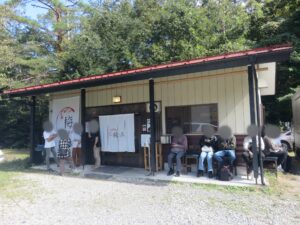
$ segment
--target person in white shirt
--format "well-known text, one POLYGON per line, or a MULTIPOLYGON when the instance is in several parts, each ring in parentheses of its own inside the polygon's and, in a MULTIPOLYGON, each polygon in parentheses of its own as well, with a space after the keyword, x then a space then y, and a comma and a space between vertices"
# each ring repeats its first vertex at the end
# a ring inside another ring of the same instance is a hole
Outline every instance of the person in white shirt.
POLYGON ((44 147, 46 152, 46 162, 47 168, 48 170, 52 170, 50 167, 50 152, 52 152, 52 154, 57 165, 58 166, 59 166, 56 154, 55 147, 55 139, 57 136, 56 132, 53 129, 53 127, 50 122, 46 123, 48 122, 44 123, 44 128, 43 137, 45 141, 44 147))
MULTIPOLYGON (((252 172, 253 168, 253 156, 252 137, 248 136, 244 138, 243 146, 244 150, 242 156, 247 165, 247 174, 249 174, 252 172)), ((258 160, 259 158, 259 139, 257 135, 256 138, 256 143, 258 155, 258 160)), ((265 148, 265 144, 263 139, 262 136, 260 141, 261 143, 261 148, 262 152, 265 148)), ((261 151, 262 157, 264 157, 264 155, 261 151)))
POLYGON ((75 166, 80 166, 81 156, 81 135, 76 133, 77 132, 73 132, 71 135, 72 147, 72 155, 73 161, 75 166))

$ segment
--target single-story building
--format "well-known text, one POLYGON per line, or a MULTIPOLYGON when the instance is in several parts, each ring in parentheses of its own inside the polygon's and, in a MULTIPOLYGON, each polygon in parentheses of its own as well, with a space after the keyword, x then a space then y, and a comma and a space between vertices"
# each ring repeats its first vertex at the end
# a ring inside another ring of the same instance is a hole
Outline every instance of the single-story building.
MULTIPOLYGON (((135 150, 130 152, 128 148, 122 151, 102 152, 102 164, 140 167, 144 167, 144 153, 141 142, 142 134, 149 134, 151 138, 150 146, 155 146, 155 142, 159 142, 166 135, 170 134, 173 125, 180 125, 188 136, 190 145, 197 145, 203 124, 211 124, 217 127, 225 125, 229 126, 237 138, 238 146, 237 154, 240 163, 241 145, 244 137, 247 133, 247 127, 251 124, 263 124, 264 112, 261 102, 261 95, 275 95, 276 63, 288 59, 292 50, 291 45, 280 45, 200 58, 129 70, 85 77, 77 79, 4 91, 2 94, 11 97, 32 96, 32 121, 31 136, 36 135, 34 127, 35 101, 37 95, 50 95, 49 108, 49 118, 53 119, 52 113, 56 113, 54 117, 59 118, 56 111, 57 106, 63 103, 66 108, 73 100, 78 102, 78 118, 84 129, 82 151, 86 153, 86 162, 89 163, 89 147, 86 141, 86 122, 101 116, 128 114, 134 114, 134 140, 135 150)), ((155 154, 153 150, 152 161, 155 162, 155 154)), ((167 154, 167 150, 163 150, 163 155, 167 154)), ((35 146, 34 140, 31 147, 35 146)))

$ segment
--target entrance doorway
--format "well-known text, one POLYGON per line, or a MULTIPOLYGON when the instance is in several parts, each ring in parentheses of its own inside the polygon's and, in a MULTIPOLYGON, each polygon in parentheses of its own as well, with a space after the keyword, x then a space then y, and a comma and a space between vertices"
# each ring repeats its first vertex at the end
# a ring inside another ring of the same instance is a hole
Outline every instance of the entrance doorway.
MULTIPOLYGON (((105 106, 92 107, 86 108, 86 121, 95 120, 99 121, 99 116, 123 114, 127 114, 134 113, 135 131, 135 147, 136 151, 132 153, 133 152, 101 152, 101 163, 104 165, 113 165, 133 167, 144 167, 144 152, 141 146, 141 134, 150 134, 150 113, 147 112, 147 103, 135 103, 131 104, 125 104, 105 106)), ((93 164, 93 156, 92 145, 87 138, 86 164, 93 164)), ((161 112, 156 112, 156 140, 158 141, 161 134, 161 112)))

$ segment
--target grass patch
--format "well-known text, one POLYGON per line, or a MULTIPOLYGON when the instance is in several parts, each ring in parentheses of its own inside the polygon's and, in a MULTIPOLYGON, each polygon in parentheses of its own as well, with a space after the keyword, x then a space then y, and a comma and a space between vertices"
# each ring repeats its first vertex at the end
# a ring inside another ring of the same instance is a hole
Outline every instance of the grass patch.
POLYGON ((25 188, 29 185, 32 187, 33 185, 31 182, 30 184, 21 179, 22 173, 27 169, 29 157, 28 152, 20 150, 6 149, 1 151, 3 151, 5 160, 0 163, 0 195, 7 198, 12 199, 18 198, 27 196, 26 197, 28 200, 31 196, 30 188, 25 188))
POLYGON ((28 168, 29 156, 28 151, 23 150, 7 149, 2 150, 2 151, 4 155, 4 161, 0 163, 0 171, 22 171, 27 168, 28 168))
MULTIPOLYGON (((278 178, 273 174, 269 172, 265 171, 264 175, 267 180, 268 180, 269 184, 270 185, 261 188, 261 192, 264 194, 266 194, 272 196, 277 196, 281 195, 283 190, 279 182, 278 183, 278 178)), ((278 175, 280 176, 279 172, 278 175)))
POLYGON ((220 191, 225 193, 234 194, 238 194, 247 195, 251 194, 262 195, 271 197, 282 198, 286 199, 289 198, 294 199, 300 201, 300 194, 298 186, 299 184, 299 179, 297 176, 290 174, 285 174, 279 173, 277 178, 274 173, 265 172, 265 177, 269 184, 265 186, 258 185, 256 186, 225 186, 214 184, 195 184, 197 183, 192 184, 193 187, 198 188, 209 191, 220 191))
POLYGON ((228 193, 252 193, 257 191, 258 187, 254 186, 234 186, 226 185, 208 184, 201 184, 195 183, 191 185, 196 188, 200 188, 208 191, 212 190, 216 191, 220 191, 228 193))
POLYGON ((18 159, 24 159, 29 157, 29 150, 23 149, 2 149, 2 153, 3 152, 5 157, 5 161, 10 161, 18 159))
POLYGON ((263 186, 259 185, 255 186, 233 186, 227 185, 207 184, 199 184, 195 183, 191 185, 196 188, 200 188, 209 191, 221 191, 225 193, 240 194, 260 194, 272 196, 280 196, 286 188, 286 185, 279 182, 275 175, 270 173, 266 173, 265 176, 270 184, 267 186, 263 186))
POLYGON ((24 195, 24 192, 20 190, 24 187, 25 183, 25 182, 20 179, 20 173, 14 172, 4 172, 0 171, 0 195, 4 197, 10 198, 18 198, 24 195))
POLYGON ((23 158, 25 159, 18 159, 10 161, 6 161, 6 159, 4 162, 0 163, 0 171, 22 171, 28 168, 28 158, 23 158))

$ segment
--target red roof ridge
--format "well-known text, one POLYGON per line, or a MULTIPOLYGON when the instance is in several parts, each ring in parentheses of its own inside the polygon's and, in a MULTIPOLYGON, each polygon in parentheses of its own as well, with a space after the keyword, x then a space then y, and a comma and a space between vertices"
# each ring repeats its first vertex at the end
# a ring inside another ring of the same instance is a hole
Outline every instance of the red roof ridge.
POLYGON ((287 49, 287 50, 292 48, 292 44, 283 44, 279 45, 274 45, 266 47, 262 47, 251 49, 234 52, 229 52, 218 55, 210 56, 205 56, 197 58, 171 62, 167 63, 159 64, 148 66, 132 69, 101 74, 96 74, 78 78, 72 80, 60 81, 46 84, 42 84, 34 86, 23 87, 21 88, 6 90, 2 92, 5 94, 9 94, 29 90, 36 89, 40 89, 44 87, 49 87, 56 86, 62 84, 66 84, 77 83, 81 81, 84 81, 100 79, 117 76, 129 74, 134 74, 144 72, 148 72, 160 69, 178 67, 186 65, 191 65, 203 62, 215 61, 223 59, 232 58, 245 55, 253 55, 259 53, 278 51, 282 50, 287 49))

